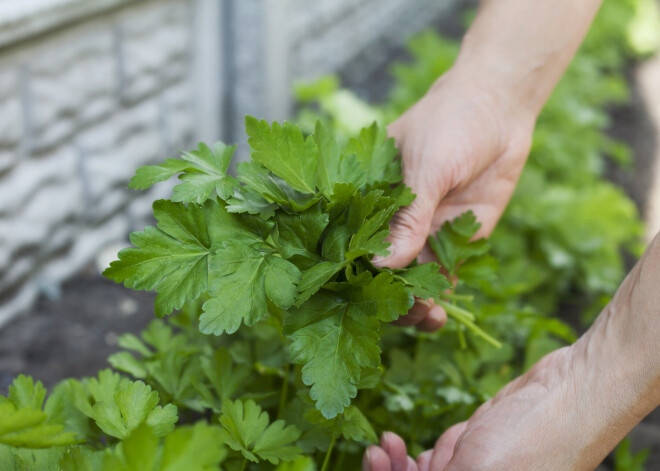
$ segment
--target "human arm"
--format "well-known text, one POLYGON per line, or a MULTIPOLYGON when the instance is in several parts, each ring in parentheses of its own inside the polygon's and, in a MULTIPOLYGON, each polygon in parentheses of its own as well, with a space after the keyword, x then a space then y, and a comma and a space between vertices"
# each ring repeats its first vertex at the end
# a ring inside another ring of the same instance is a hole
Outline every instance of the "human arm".
MULTIPOLYGON (((417 460, 419 471, 461 471, 465 470, 516 471, 593 470, 619 441, 645 416, 660 404, 660 265, 660 234, 651 244, 592 327, 573 345, 553 352, 542 359, 526 373, 505 387, 492 399, 480 407, 472 418, 449 429, 439 438, 433 450, 422 453, 417 460)), ((407 458, 403 442, 393 434, 387 434, 379 447, 371 447, 364 463, 373 471, 416 471, 407 458)))
MULTIPOLYGON (((483 0, 473 24, 464 38, 458 58, 452 68, 435 82, 425 96, 388 128, 401 150, 405 182, 417 193, 417 200, 397 214, 391 228, 391 256, 375 261, 379 266, 404 267, 419 254, 421 262, 431 260, 432 256, 425 246, 428 235, 438 230, 442 223, 472 208, 482 225, 479 236, 486 236, 494 229, 512 194, 529 152, 532 133, 537 116, 579 46, 600 4, 600 0, 483 0)), ((418 324, 424 330, 435 330, 444 322, 445 314, 438 306, 429 307, 419 303, 399 323, 405 325, 418 324)))

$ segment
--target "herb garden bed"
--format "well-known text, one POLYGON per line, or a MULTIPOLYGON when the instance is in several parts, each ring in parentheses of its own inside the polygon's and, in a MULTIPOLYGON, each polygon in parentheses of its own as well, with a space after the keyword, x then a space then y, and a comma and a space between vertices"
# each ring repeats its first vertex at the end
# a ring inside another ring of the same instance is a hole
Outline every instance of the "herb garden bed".
MULTIPOLYGON (((106 275, 136 289, 151 289, 161 282, 155 310, 163 315, 186 305, 170 324, 184 333, 174 336, 169 324, 151 319, 153 295, 129 292, 89 274, 67 284, 59 301, 42 300, 32 315, 15 321, 0 332, 0 362, 4 374, 29 373, 50 385, 67 376, 95 376, 122 332, 136 333, 119 339, 123 351, 111 357, 111 364, 127 378, 103 371, 96 379, 63 383, 45 406, 55 426, 0 437, 4 444, 25 449, 0 448, 0 455, 18 462, 32 457, 30 448, 53 446, 51 451, 33 452, 37 460, 63 460, 67 469, 86 469, 101 462, 113 471, 123 461, 149 459, 139 448, 152 447, 166 464, 178 442, 183 456, 232 469, 268 469, 296 458, 285 470, 332 469, 357 466, 363 445, 375 439, 374 430, 390 429, 404 435, 414 453, 430 445, 445 426, 469 416, 477 405, 546 352, 575 337, 570 328, 552 316, 571 306, 581 312, 584 299, 595 314, 615 288, 626 268, 621 251, 638 252, 640 224, 632 201, 601 177, 608 166, 615 179, 636 183, 625 171, 611 170, 630 161, 629 147, 603 133, 609 127, 607 108, 625 101, 627 87, 622 71, 638 55, 624 48, 626 31, 620 24, 632 10, 624 3, 605 6, 579 56, 541 116, 530 159, 517 193, 492 240, 493 252, 500 261, 500 278, 493 277, 494 262, 486 257, 486 242, 467 243, 476 226, 468 216, 442 228, 436 252, 450 273, 460 265, 458 295, 448 294, 436 268, 411 267, 408 271, 377 270, 369 262, 369 254, 382 253, 387 219, 398 206, 410 201, 404 187, 389 187, 399 178, 391 147, 377 127, 364 129, 357 140, 348 141, 364 123, 356 124, 346 106, 387 122, 411 104, 453 60, 457 45, 427 34, 411 42, 415 65, 399 65, 390 101, 373 108, 328 80, 299 89, 300 98, 318 105, 304 110, 298 120, 308 133, 317 117, 327 124, 306 142, 297 130, 248 119, 254 161, 238 169, 243 186, 226 176, 228 147, 200 148, 183 159, 139 172, 132 185, 139 189, 183 171, 184 175, 172 202, 160 202, 153 207, 161 225, 134 236, 135 247, 124 252, 106 275), (453 302, 447 307, 454 320, 441 333, 426 336, 391 328, 383 331, 383 367, 379 369, 378 322, 390 320, 409 306, 413 295, 453 302), (182 257, 209 256, 215 284, 205 295, 206 265, 202 266, 203 286, 186 275, 201 276, 196 263, 173 261, 166 267, 186 272, 181 284, 159 270, 136 268, 136 262, 157 258, 165 246, 181 251, 182 257), (347 354, 329 372, 317 357, 335 349, 310 343, 310 338, 339 335, 332 322, 346 323, 352 341, 338 339, 336 348, 347 354), (237 278, 253 276, 253 270, 269 270, 253 288, 250 304, 227 295, 237 278), (130 396, 144 405, 137 417, 117 415, 130 396), (93 444, 110 444, 104 455, 89 446, 72 445, 78 436, 93 444), (174 428, 177 412, 184 425, 205 417, 211 423, 174 428), (480 327, 504 341, 500 351, 487 344, 498 345, 480 327), (385 291, 393 302, 375 306, 385 291), (194 447, 203 444, 207 453, 197 456, 194 447), (333 134, 348 151, 340 153, 333 134), (285 162, 306 162, 300 169, 285 162), (289 146, 278 147, 283 134, 289 146), (464 257, 452 257, 457 246, 464 257), (457 301, 476 314, 453 305, 457 301), (210 443, 227 445, 214 451, 210 443)), ((0 404, 10 415, 25 408, 42 418, 39 387, 21 377, 0 404)), ((638 443, 655 444, 649 467, 657 467, 659 424, 654 414, 632 434, 638 443)), ((608 469, 633 471, 625 445, 608 469)), ((611 134, 619 139, 639 127, 615 124, 611 134)), ((3 390, 11 378, 1 376, 3 390)))

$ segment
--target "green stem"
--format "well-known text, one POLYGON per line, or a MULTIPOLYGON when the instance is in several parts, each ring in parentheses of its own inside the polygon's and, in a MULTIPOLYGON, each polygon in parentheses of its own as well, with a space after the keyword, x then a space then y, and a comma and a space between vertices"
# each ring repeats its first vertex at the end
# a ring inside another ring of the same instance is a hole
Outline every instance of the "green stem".
POLYGON ((333 471, 340 471, 342 467, 344 460, 346 456, 346 451, 344 448, 340 453, 340 454, 334 466, 333 467, 333 471))
POLYGON ((436 301, 437 304, 444 308, 446 312, 456 318, 461 318, 470 321, 476 320, 474 314, 460 307, 443 300, 438 300, 440 301, 436 301))
POLYGON ((283 416, 284 409, 286 405, 286 401, 288 393, 289 377, 290 369, 291 365, 288 361, 285 366, 284 377, 284 381, 281 392, 280 400, 278 408, 277 418, 281 419, 283 416))
POLYGON ((457 333, 459 340, 459 342, 461 349, 465 350, 467 347, 467 343, 464 332, 464 328, 462 324, 459 324, 457 329, 457 333))
POLYGON ((244 471, 246 468, 248 462, 247 458, 244 458, 243 462, 241 466, 240 471, 244 471))
POLYGON ((336 441, 336 437, 333 433, 332 439, 324 459, 321 471, 325 471, 327 470, 330 459, 331 454, 333 450, 336 441))
POLYGON ((464 295, 452 293, 442 293, 442 298, 452 301, 458 301, 469 302, 473 301, 474 297, 473 295, 464 295))
POLYGON ((444 308, 448 315, 449 315, 455 319, 476 335, 482 338, 496 348, 501 348, 501 343, 496 339, 488 334, 476 325, 473 321, 475 317, 473 314, 463 309, 444 301, 438 301, 438 304, 444 308))

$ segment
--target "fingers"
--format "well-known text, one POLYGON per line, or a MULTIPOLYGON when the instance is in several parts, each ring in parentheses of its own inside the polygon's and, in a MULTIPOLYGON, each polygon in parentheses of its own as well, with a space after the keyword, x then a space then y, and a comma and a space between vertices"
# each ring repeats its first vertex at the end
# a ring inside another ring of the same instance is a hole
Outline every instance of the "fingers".
POLYGON ((407 315, 402 316, 392 323, 398 326, 411 326, 415 325, 417 329, 423 332, 433 332, 443 327, 448 319, 445 311, 440 306, 433 304, 432 300, 428 301, 420 299, 417 299, 415 303, 407 315))
POLYGON ((390 458, 384 450, 377 446, 371 444, 367 449, 363 457, 362 466, 362 471, 392 471, 390 458))
POLYGON ((387 241, 391 242, 389 249, 390 254, 386 257, 375 257, 371 262, 380 267, 385 266, 393 268, 403 268, 416 258, 426 243, 430 230, 436 203, 421 192, 410 206, 402 208, 394 215, 390 227, 390 234, 387 241))
POLYGON ((419 471, 417 464, 415 460, 409 456, 407 456, 407 464, 406 471, 419 471))
POLYGON ((417 459, 417 465, 419 471, 430 471, 430 466, 433 455, 433 449, 427 450, 420 454, 417 459))
POLYGON ((434 332, 442 328, 446 324, 447 320, 447 315, 445 311, 440 306, 436 305, 432 305, 428 310, 425 318, 415 326, 420 331, 429 333, 434 332))
POLYGON ((443 470, 452 458, 456 444, 459 439, 467 427, 467 422, 461 422, 449 428, 437 441, 433 450, 433 454, 429 466, 429 470, 443 470))
POLYGON ((408 463, 408 457, 405 443, 401 437, 391 432, 384 432, 381 437, 380 444, 381 448, 388 454, 391 465, 391 471, 407 471, 408 463))

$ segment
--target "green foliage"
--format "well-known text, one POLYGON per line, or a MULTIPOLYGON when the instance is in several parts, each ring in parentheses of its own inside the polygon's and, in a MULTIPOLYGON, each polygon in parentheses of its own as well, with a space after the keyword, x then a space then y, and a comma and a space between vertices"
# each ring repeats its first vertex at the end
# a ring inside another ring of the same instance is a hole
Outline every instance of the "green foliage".
POLYGON ((637 453, 633 453, 630 448, 630 438, 625 438, 616 449, 614 453, 614 471, 644 471, 645 467, 644 466, 650 453, 649 449, 642 450, 637 453))
POLYGON ((237 146, 226 146, 222 143, 216 143, 212 149, 200 142, 198 149, 183 153, 182 160, 168 159, 161 165, 141 167, 130 181, 129 188, 140 189, 146 189, 155 183, 167 180, 173 176, 180 173, 179 178, 184 182, 174 187, 172 201, 187 203, 195 202, 201 205, 215 191, 220 198, 227 199, 231 194, 236 182, 227 172, 233 154, 237 146))
MULTIPOLYGON (((105 369, 95 378, 62 381, 50 394, 30 377, 17 377, 6 398, 0 395, 0 470, 114 471, 246 470, 310 471, 359 467, 364 446, 377 440, 377 434, 387 429, 403 435, 413 455, 428 448, 448 426, 468 418, 480 404, 546 353, 576 338, 571 328, 549 315, 572 294, 604 304, 624 272, 621 248, 636 249, 640 225, 634 206, 624 194, 601 178, 607 157, 627 166, 631 151, 603 134, 608 124, 607 106, 622 102, 628 96, 621 68, 629 60, 649 52, 649 33, 635 35, 630 26, 653 17, 640 3, 628 0, 604 5, 584 45, 540 117, 528 165, 503 220, 489 241, 474 238, 480 226, 470 211, 447 223, 428 242, 440 263, 414 263, 404 269, 375 268, 371 257, 387 254, 389 224, 395 212, 415 199, 410 189, 401 183, 401 163, 383 125, 409 107, 452 64, 459 46, 428 32, 409 42, 412 61, 394 66, 395 83, 388 103, 367 105, 331 77, 297 89, 299 99, 308 104, 296 125, 246 119, 252 160, 238 164, 235 178, 227 173, 235 146, 204 146, 158 165, 138 169, 129 186, 140 190, 179 174, 171 199, 154 202, 155 226, 131 235, 131 244, 105 272, 106 276, 135 290, 156 290, 155 312, 158 317, 138 336, 129 333, 119 338, 120 351, 108 360, 120 374, 105 369), (440 304, 453 320, 441 332, 426 334, 387 325, 411 308, 414 298, 440 304)), ((642 469, 645 455, 632 455, 624 442, 616 454, 617 469, 642 469)))
POLYGON ((254 401, 250 400, 243 402, 239 400, 233 402, 229 400, 224 400, 222 406, 222 414, 220 421, 224 427, 223 436, 225 443, 234 450, 241 452, 246 459, 255 462, 266 460, 276 465, 281 461, 290 461, 298 456, 301 450, 293 444, 300 436, 300 431, 294 425, 286 426, 284 420, 278 420, 270 424, 268 413, 264 411, 254 401))
MULTIPOLYGON (((413 295, 433 297, 440 303, 446 296, 445 290, 450 287, 436 263, 394 271, 376 268, 368 262, 373 255, 387 255, 388 223, 400 205, 411 202, 413 195, 401 182, 401 168, 392 139, 388 139, 384 128, 373 122, 343 146, 318 122, 314 134, 304 138, 299 128, 291 123, 271 124, 248 116, 245 121, 253 160, 238 167, 236 185, 225 199, 207 192, 208 199, 184 204, 161 200, 153 204, 158 226, 133 235, 131 240, 137 247, 123 250, 104 274, 135 289, 157 289, 156 314, 161 315, 182 307, 185 302, 205 299, 198 326, 203 334, 235 334, 243 324, 248 328, 275 316, 282 334, 288 339, 291 362, 302 364, 301 377, 316 405, 328 420, 338 416, 356 395, 363 370, 380 367, 379 333, 381 325, 404 315, 413 304, 413 295), (250 195, 251 201, 262 201, 267 211, 253 211, 254 207, 233 204, 237 195, 250 195)), ((112 359, 115 364, 144 378, 146 370, 126 355, 112 359)), ((474 323, 473 314, 454 317, 479 335, 489 339, 474 323)), ((444 244, 452 251, 453 240, 444 244)), ((145 176, 145 170, 138 170, 138 176, 145 176)))
POLYGON ((41 382, 34 382, 32 378, 20 375, 13 382, 9 389, 8 397, 0 396, 0 444, 16 447, 35 449, 46 448, 69 445, 78 442, 76 434, 65 430, 64 424, 52 419, 51 415, 44 408, 44 402, 46 395, 46 391, 41 382))

